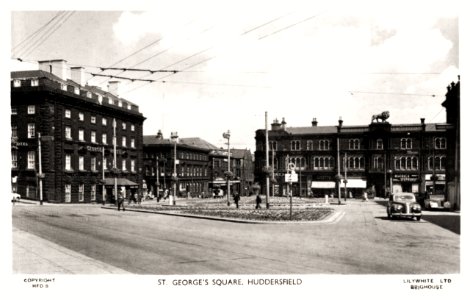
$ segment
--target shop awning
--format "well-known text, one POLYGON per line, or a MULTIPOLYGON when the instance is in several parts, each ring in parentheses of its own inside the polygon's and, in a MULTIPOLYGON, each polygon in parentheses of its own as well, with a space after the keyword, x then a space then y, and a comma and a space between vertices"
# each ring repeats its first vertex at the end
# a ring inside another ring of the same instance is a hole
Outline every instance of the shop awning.
POLYGON ((312 181, 311 186, 311 188, 326 189, 336 188, 335 187, 335 182, 331 181, 312 181))
MULTIPOLYGON (((221 185, 226 185, 227 183, 227 181, 225 180, 215 180, 210 183, 214 184, 221 185)), ((236 183, 240 183, 240 180, 231 180, 230 182, 231 184, 236 183)))
MULTIPOLYGON (((138 186, 138 184, 125 178, 116 178, 118 187, 119 186, 138 186)), ((105 185, 108 186, 114 186, 115 182, 115 178, 105 178, 105 185)))
MULTIPOLYGON (((363 179, 351 178, 349 178, 348 177, 346 186, 349 188, 366 188, 367 186, 367 181, 363 179)), ((342 179, 342 186, 344 186, 344 182, 342 179)))

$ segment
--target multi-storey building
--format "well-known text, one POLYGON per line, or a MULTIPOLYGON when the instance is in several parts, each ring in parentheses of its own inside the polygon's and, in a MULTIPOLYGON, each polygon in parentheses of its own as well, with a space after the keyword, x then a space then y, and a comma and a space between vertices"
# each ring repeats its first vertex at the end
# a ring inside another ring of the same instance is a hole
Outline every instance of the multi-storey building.
POLYGON ((167 190, 172 191, 176 184, 176 195, 180 197, 192 196, 196 197, 209 195, 210 167, 209 153, 214 146, 199 138, 193 138, 165 139, 160 130, 157 135, 149 135, 144 136, 144 175, 146 184, 147 192, 157 196, 157 190, 161 192, 167 190), (174 169, 176 165, 176 176, 174 176, 174 169))
POLYGON ((136 105, 117 96, 117 82, 110 83, 110 92, 86 84, 83 67, 69 68, 64 60, 40 61, 38 70, 11 72, 11 79, 12 181, 13 188, 25 198, 40 199, 51 202, 89 202, 111 200, 115 184, 128 195, 138 193, 141 188, 142 178, 141 172, 142 160, 142 126, 145 119, 136 105))
POLYGON ((284 118, 280 124, 276 119, 268 132, 269 146, 269 161, 274 170, 266 170, 265 130, 256 130, 255 173, 255 181, 259 183, 265 193, 265 177, 269 176, 277 179, 273 189, 275 195, 287 195, 289 191, 289 183, 284 180, 289 163, 294 163, 299 182, 292 183, 292 194, 299 196, 314 196, 337 195, 338 185, 342 194, 355 197, 360 196, 366 191, 383 197, 391 192, 402 191, 420 193, 443 193, 445 188, 447 148, 448 150, 447 124, 426 124, 424 119, 415 124, 399 124, 393 125, 387 122, 372 122, 368 125, 360 126, 345 126, 340 118, 337 126, 319 126, 315 118, 310 127, 287 127, 284 118))
MULTIPOLYGON (((165 139, 160 131, 155 135, 144 136, 144 174, 147 192, 156 195, 158 187, 161 194, 165 190, 173 189, 176 183, 176 196, 181 197, 209 197, 213 195, 226 194, 227 190, 228 152, 215 146, 200 138, 193 138, 165 139), (176 158, 176 177, 173 176, 176 158)), ((246 196, 250 192, 253 181, 253 165, 250 150, 231 149, 230 168, 233 176, 230 182, 232 194, 234 191, 246 196)))

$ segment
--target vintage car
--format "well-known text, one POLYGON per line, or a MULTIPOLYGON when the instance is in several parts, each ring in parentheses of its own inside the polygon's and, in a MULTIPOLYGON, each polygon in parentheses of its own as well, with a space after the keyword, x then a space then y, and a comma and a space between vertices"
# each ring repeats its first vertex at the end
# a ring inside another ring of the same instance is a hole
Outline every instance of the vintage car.
POLYGON ((421 210, 421 206, 416 200, 416 196, 412 193, 398 193, 390 195, 387 207, 387 214, 388 218, 402 217, 411 218, 415 218, 418 222, 421 218, 422 214, 421 210))
POLYGON ((449 202, 446 201, 444 195, 435 194, 430 194, 424 201, 424 208, 427 209, 447 209, 450 207, 449 202))
POLYGON ((11 192, 11 201, 13 202, 17 202, 19 201, 21 197, 20 194, 13 192, 11 192))

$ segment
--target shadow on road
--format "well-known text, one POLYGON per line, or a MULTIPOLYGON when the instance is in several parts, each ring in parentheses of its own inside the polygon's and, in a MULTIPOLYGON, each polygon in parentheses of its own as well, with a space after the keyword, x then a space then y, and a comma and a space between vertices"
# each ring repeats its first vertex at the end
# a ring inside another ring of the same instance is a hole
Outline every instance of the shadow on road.
MULTIPOLYGON (((426 221, 434 224, 451 231, 457 234, 460 234, 460 214, 455 214, 447 212, 440 214, 437 212, 434 214, 427 214, 425 210, 421 218, 426 221)), ((375 200, 376 203, 385 207, 387 206, 387 200, 375 200)), ((386 217, 376 217, 380 219, 387 220, 388 218, 386 217)), ((401 220, 401 219, 397 219, 392 221, 397 221, 401 220)), ((408 219, 403 219, 405 221, 408 219)))

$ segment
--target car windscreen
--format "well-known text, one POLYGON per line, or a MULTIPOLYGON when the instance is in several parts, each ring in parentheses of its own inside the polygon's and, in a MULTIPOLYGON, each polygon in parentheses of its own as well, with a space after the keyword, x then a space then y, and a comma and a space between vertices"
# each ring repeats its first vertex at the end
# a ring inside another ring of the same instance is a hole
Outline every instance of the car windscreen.
POLYGON ((410 195, 398 195, 394 196, 394 201, 401 202, 414 202, 416 201, 414 196, 410 195))

